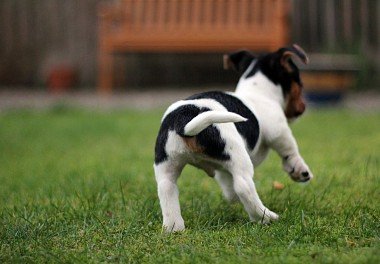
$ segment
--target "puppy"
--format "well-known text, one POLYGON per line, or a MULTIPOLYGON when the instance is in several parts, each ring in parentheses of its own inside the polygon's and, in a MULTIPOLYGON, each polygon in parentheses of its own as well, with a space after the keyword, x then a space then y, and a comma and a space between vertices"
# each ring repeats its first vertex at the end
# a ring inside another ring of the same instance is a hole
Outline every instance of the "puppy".
POLYGON ((290 47, 280 48, 278 51, 257 57, 247 51, 240 51, 224 56, 225 68, 232 68, 241 75, 235 92, 227 93, 215 91, 197 94, 173 104, 169 107, 163 116, 155 147, 155 157, 154 168, 163 219, 163 226, 167 232, 182 231, 185 227, 181 213, 179 201, 179 193, 176 182, 185 165, 190 164, 203 170, 210 176, 214 177, 220 186, 227 201, 240 200, 252 221, 266 223, 278 219, 278 215, 266 208, 258 196, 253 179, 254 170, 267 156, 269 149, 275 150, 282 159, 284 169, 295 182, 308 182, 313 176, 309 168, 301 156, 295 139, 289 127, 288 123, 301 115, 305 110, 305 104, 302 97, 302 84, 298 68, 290 57, 298 57, 305 65, 309 62, 306 54, 297 44, 290 47))

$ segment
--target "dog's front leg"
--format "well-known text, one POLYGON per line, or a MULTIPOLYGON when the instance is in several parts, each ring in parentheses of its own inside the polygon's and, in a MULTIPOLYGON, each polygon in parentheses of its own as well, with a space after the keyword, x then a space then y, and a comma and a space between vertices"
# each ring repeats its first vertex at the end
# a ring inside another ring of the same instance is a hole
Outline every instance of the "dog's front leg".
POLYGON ((305 182, 310 180, 313 176, 308 166, 300 155, 296 141, 289 127, 287 126, 283 126, 280 132, 277 136, 273 137, 268 140, 268 145, 273 149, 279 154, 283 161, 283 168, 290 176, 294 181, 301 182, 305 182))

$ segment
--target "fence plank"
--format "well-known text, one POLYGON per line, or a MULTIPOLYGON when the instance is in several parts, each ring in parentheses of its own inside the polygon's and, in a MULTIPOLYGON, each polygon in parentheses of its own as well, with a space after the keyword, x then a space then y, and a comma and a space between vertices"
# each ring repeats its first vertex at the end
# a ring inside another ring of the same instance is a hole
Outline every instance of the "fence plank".
POLYGON ((368 4, 366 0, 362 0, 360 3, 360 15, 361 33, 361 45, 366 49, 368 49, 368 40, 369 36, 368 34, 369 30, 368 25, 368 4))
POLYGON ((352 42, 353 38, 352 16, 352 0, 346 0, 344 1, 343 2, 343 28, 344 40, 350 42, 352 42))

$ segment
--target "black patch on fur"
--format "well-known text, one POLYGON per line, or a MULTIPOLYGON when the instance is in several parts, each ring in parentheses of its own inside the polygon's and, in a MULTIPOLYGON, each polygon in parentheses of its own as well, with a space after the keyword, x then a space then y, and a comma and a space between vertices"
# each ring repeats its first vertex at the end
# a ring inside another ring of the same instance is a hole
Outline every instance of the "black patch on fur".
MULTIPOLYGON (((183 137, 188 137, 184 135, 184 126, 199 114, 211 110, 208 108, 202 107, 202 108, 192 105, 183 105, 168 114, 162 122, 157 138, 155 148, 155 163, 158 164, 164 161, 168 158, 165 148, 170 130, 176 131, 176 133, 183 137)), ((215 126, 211 125, 195 136, 198 144, 204 148, 204 153, 213 158, 221 160, 228 160, 230 156, 224 153, 225 143, 220 134, 219 130, 215 126)))
POLYGON ((288 72, 281 64, 282 49, 281 48, 278 52, 267 54, 259 57, 255 65, 251 71, 245 76, 248 78, 260 71, 270 80, 276 85, 280 84, 282 88, 283 94, 285 96, 290 93, 291 88, 291 84, 293 81, 297 83, 302 87, 302 83, 300 79, 299 71, 297 67, 290 58, 288 63, 292 71, 288 72))
POLYGON ((241 75, 243 74, 252 62, 255 57, 252 53, 246 50, 242 50, 232 53, 231 52, 228 56, 230 62, 233 66, 234 70, 240 74, 241 75))
POLYGON ((230 112, 236 113, 248 119, 246 122, 242 122, 234 123, 238 131, 241 135, 246 141, 249 149, 253 150, 258 140, 259 134, 259 125, 257 119, 250 109, 240 100, 234 96, 222 92, 215 91, 211 92, 207 92, 194 95, 186 99, 189 100, 207 98, 213 99, 217 101, 221 104, 230 112))

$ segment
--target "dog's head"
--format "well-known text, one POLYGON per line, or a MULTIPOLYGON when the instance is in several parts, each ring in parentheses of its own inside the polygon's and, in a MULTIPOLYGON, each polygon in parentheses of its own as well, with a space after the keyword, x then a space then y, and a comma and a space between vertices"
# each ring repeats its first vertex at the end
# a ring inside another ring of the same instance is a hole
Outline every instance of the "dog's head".
POLYGON ((284 110, 286 117, 290 120, 299 117, 305 110, 305 103, 302 94, 303 86, 298 68, 292 60, 292 57, 298 57, 303 63, 307 64, 309 60, 302 48, 297 45, 292 45, 294 46, 281 48, 275 52, 256 57, 251 52, 244 50, 238 51, 224 56, 224 65, 225 69, 231 68, 240 74, 243 79, 249 78, 260 72, 264 74, 268 79, 276 85, 281 85, 282 93, 285 103, 284 110))

